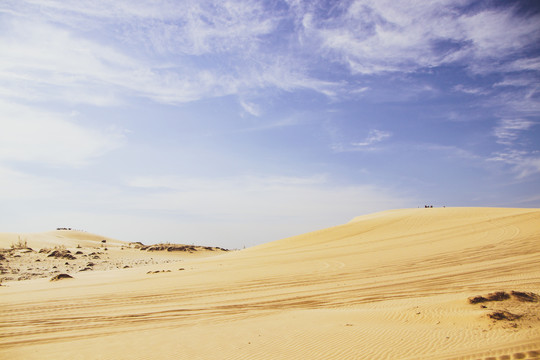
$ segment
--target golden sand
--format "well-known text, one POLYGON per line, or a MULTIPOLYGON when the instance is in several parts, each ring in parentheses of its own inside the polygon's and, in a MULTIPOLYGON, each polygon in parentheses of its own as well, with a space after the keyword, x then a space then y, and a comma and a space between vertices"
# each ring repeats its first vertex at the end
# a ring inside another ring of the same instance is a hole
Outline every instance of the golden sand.
MULTIPOLYGON (((47 278, 6 282, 0 289, 0 359, 484 359, 540 359, 540 303, 533 295, 530 302, 511 293, 540 294, 540 209, 460 208, 422 208, 390 211, 359 217, 346 224, 233 252, 210 257, 184 257, 181 262, 164 262, 125 269, 73 273, 73 278, 50 282, 47 278), (503 290, 508 296, 505 300, 470 303, 469 298, 487 294, 503 290)), ((118 250, 113 257, 125 254, 118 250)))

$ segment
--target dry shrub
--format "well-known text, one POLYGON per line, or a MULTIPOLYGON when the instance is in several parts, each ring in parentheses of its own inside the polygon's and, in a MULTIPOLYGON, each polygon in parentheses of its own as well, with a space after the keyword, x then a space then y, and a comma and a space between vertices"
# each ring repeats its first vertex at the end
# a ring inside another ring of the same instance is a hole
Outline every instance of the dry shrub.
POLYGON ((487 295, 487 297, 482 296, 478 296, 471 298, 468 299, 470 304, 474 304, 487 302, 494 301, 502 301, 506 300, 510 298, 509 294, 503 291, 498 291, 500 292, 491 293, 487 295))
POLYGON ((522 317, 522 315, 514 314, 507 311, 496 311, 488 315, 489 317, 495 320, 504 320, 513 321, 518 319, 522 317))
POLYGON ((56 281, 64 279, 73 278, 73 277, 67 274, 63 273, 56 275, 49 280, 52 281, 56 281))
POLYGON ((540 298, 537 294, 530 292, 526 292, 512 291, 511 293, 513 297, 515 297, 518 301, 525 302, 539 302, 540 298))

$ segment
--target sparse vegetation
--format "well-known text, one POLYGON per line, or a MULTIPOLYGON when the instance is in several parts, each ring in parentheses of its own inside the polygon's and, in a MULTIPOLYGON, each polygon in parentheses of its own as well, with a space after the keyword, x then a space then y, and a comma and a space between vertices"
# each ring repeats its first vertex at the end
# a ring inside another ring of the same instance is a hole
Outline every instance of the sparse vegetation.
POLYGON ((159 243, 161 244, 151 245, 146 246, 144 245, 137 247, 141 250, 146 251, 175 251, 194 252, 202 250, 211 251, 229 251, 223 248, 217 247, 213 247, 190 245, 177 244, 165 243, 159 243))
POLYGON ((525 302, 536 302, 540 301, 540 296, 534 293, 530 292, 526 292, 512 291, 511 293, 518 301, 525 302))
POLYGON ((60 274, 58 274, 51 278, 50 281, 56 281, 64 279, 73 278, 73 277, 68 274, 62 273, 60 274))
POLYGON ((487 297, 482 296, 478 296, 471 298, 469 298, 469 303, 474 304, 487 302, 496 301, 501 301, 506 300, 510 298, 509 294, 503 291, 498 291, 500 292, 491 293, 487 295, 487 297))
POLYGON ((12 249, 24 249, 28 248, 27 241, 26 239, 22 239, 19 235, 18 237, 18 241, 16 243, 12 243, 11 246, 12 249))
POLYGON ((72 260, 74 260, 77 258, 68 250, 53 250, 46 256, 49 257, 60 258, 72 260))
POLYGON ((492 319, 497 320, 504 320, 513 321, 521 318, 522 316, 523 315, 514 314, 510 312, 506 311, 496 311, 487 315, 492 319))
POLYGON ((519 301, 524 302, 536 302, 540 301, 540 296, 534 293, 530 292, 511 291, 511 294, 503 291, 498 291, 500 292, 491 293, 486 296, 476 296, 468 299, 470 304, 475 304, 489 302, 494 302, 507 300, 512 297, 519 301))

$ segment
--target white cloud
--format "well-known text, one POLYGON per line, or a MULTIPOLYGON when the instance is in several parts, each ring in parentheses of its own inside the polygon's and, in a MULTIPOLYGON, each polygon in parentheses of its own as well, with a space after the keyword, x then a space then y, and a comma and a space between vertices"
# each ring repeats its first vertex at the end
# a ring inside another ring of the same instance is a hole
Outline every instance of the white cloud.
POLYGON ((303 15, 302 24, 307 37, 316 39, 337 59, 348 66, 353 72, 363 74, 373 74, 398 71, 414 71, 420 68, 458 62, 463 62, 476 71, 489 72, 500 68, 499 64, 491 63, 492 58, 507 59, 512 54, 536 43, 540 35, 540 30, 537 25, 540 19, 536 16, 525 18, 516 15, 511 7, 496 9, 484 9, 469 15, 458 10, 459 6, 468 5, 470 1, 434 1, 427 3, 363 0, 357 0, 333 18, 319 17, 314 10, 303 15))
POLYGON ((512 166, 512 170, 518 179, 522 179, 532 175, 540 173, 540 154, 537 152, 531 152, 523 150, 511 149, 507 149, 504 151, 494 153, 492 157, 487 160, 490 161, 501 162, 512 166))
POLYGON ((537 123, 529 120, 523 119, 504 119, 499 121, 499 123, 494 130, 494 134, 497 139, 497 143, 505 145, 512 145, 519 137, 521 132, 528 130, 531 127, 537 123))
POLYGON ((473 87, 468 87, 462 84, 459 84, 453 87, 454 91, 462 92, 467 94, 476 95, 484 95, 488 93, 487 91, 481 88, 473 87))
POLYGON ((207 70, 190 69, 178 72, 174 69, 152 65, 131 57, 115 49, 81 37, 60 28, 42 23, 27 23, 13 20, 9 31, 0 36, 3 55, 0 59, 0 90, 3 94, 25 100, 44 101, 50 100, 77 103, 86 103, 100 106, 118 104, 124 96, 142 96, 166 103, 175 103, 191 101, 202 97, 228 94, 236 92, 239 82, 228 75, 220 75, 207 70))
POLYGON ((510 63, 505 67, 504 66, 503 70, 510 71, 521 71, 525 70, 532 71, 540 71, 540 57, 535 57, 533 58, 521 58, 514 61, 510 63))
MULTIPOLYGON (((112 2, 104 0, 85 0, 74 2, 51 0, 40 1, 22 0, 17 3, 26 5, 25 16, 32 17, 37 15, 51 22, 67 25, 78 30, 82 22, 87 28, 94 29, 104 26, 117 26, 115 34, 118 38, 131 43, 150 46, 159 53, 180 53, 194 55, 219 52, 244 51, 252 49, 259 36, 267 34, 273 30, 279 20, 268 15, 263 3, 251 0, 229 1, 186 0, 179 3, 166 0, 146 1, 135 1, 119 0, 112 2)), ((11 7, 18 8, 14 1, 11 7)))
POLYGON ((538 173, 540 173, 540 156, 538 151, 530 150, 530 147, 520 141, 523 137, 524 133, 537 124, 536 122, 530 120, 518 118, 512 119, 504 119, 500 120, 494 129, 493 134, 496 138, 497 143, 505 146, 505 150, 494 152, 488 161, 497 162, 511 166, 511 170, 519 180, 538 173))
POLYGON ((122 131, 114 128, 97 130, 85 127, 75 122, 67 115, 0 101, 0 161, 5 162, 20 161, 38 163, 55 166, 81 166, 93 159, 101 156, 125 144, 125 137, 122 131))
MULTIPOLYGON (((12 2, 3 6, 15 8, 18 16, 9 16, 7 11, 3 12, 0 28, 0 94, 24 100, 66 102, 108 106, 121 104, 129 97, 145 97, 161 103, 177 104, 210 97, 250 93, 253 89, 276 88, 286 91, 301 89, 313 90, 331 97, 336 95, 340 82, 321 80, 309 76, 305 61, 295 58, 291 54, 267 49, 261 37, 271 35, 282 18, 281 14, 268 13, 260 1, 246 1, 205 2, 191 1, 180 4, 168 2, 93 2, 70 3, 55 1, 33 2, 12 2)), ((257 113, 257 108, 247 106, 245 111, 257 113)))
MULTIPOLYGON (((159 102, 176 104, 208 97, 248 93, 254 89, 277 88, 286 91, 305 89, 317 91, 333 99, 343 94, 349 80, 338 81, 318 78, 314 70, 331 62, 339 62, 358 74, 375 74, 389 72, 408 72, 449 63, 463 63, 475 71, 538 69, 538 59, 516 59, 511 56, 539 40, 538 18, 517 16, 513 8, 483 9, 471 14, 460 12, 459 7, 468 5, 470 1, 441 0, 428 3, 362 0, 336 4, 326 11, 319 11, 327 5, 321 3, 289 2, 290 12, 270 8, 263 2, 251 0, 235 1, 187 1, 180 3, 165 1, 82 1, 78 2, 21 0, 5 2, 0 8, 1 24, 0 94, 27 99, 66 101, 104 106, 119 104, 130 96, 146 97, 159 102), (294 32, 284 33, 280 25, 292 26, 293 21, 297 22, 294 32), (495 64, 494 58, 502 60, 495 64)), ((247 113, 259 114, 258 109, 247 102, 242 105, 247 113)), ((475 91, 479 89, 465 87, 459 91, 475 91)))
POLYGON ((261 111, 260 106, 254 103, 243 100, 241 100, 240 103, 241 107, 243 108, 245 112, 249 114, 257 117, 261 115, 262 112, 261 111))
POLYGON ((361 146, 359 147, 369 146, 376 143, 380 142, 388 138, 392 135, 390 132, 374 129, 370 131, 367 137, 367 138, 360 142, 357 142, 351 144, 354 146, 361 146))
MULTIPOLYGON (((357 142, 353 142, 346 144, 342 142, 334 142, 330 148, 335 152, 343 152, 366 151, 375 151, 380 149, 372 145, 374 145, 384 141, 392 136, 391 132, 375 129, 371 129, 366 138, 361 141, 357 142)), ((337 137, 334 133, 333 137, 337 137)))
MULTIPOLYGON (((523 75, 517 75, 509 74, 504 77, 502 81, 498 82, 493 85, 495 87, 502 87, 506 86, 517 87, 527 87, 532 86, 536 87, 538 83, 537 79, 534 77, 523 75)), ((540 70, 540 66, 539 68, 538 70, 540 70)))

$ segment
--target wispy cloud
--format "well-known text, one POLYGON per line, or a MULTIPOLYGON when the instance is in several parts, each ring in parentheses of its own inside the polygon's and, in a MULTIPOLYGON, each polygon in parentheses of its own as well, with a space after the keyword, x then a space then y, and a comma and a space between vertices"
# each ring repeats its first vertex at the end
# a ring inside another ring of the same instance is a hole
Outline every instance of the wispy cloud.
POLYGON ((505 150, 494 152, 488 160, 505 164, 510 165, 513 173, 515 173, 518 179, 522 179, 535 174, 540 173, 540 151, 534 150, 530 150, 523 142, 523 136, 529 129, 538 123, 525 119, 502 119, 494 129, 494 135, 497 139, 497 143, 505 146, 505 150))
POLYGON ((117 104, 127 97, 132 96, 146 97, 162 103, 178 103, 192 101, 202 97, 224 95, 236 92, 240 81, 226 74, 220 74, 203 69, 185 69, 180 71, 132 57, 112 47, 102 45, 73 33, 45 23, 29 23, 12 20, 10 31, 0 35, 2 46, 2 56, 0 60, 0 91, 8 96, 20 99, 36 101, 44 101, 48 100, 106 106, 117 104))
POLYGON ((497 139, 497 143, 505 145, 513 145, 515 141, 519 138, 520 133, 527 130, 531 127, 537 123, 526 119, 504 119, 499 121, 499 124, 495 127, 494 131, 494 135, 497 139))
POLYGON ((334 152, 344 152, 367 151, 375 151, 380 149, 373 145, 375 145, 388 139, 392 136, 391 132, 376 129, 372 129, 364 139, 360 141, 346 143, 340 142, 334 142, 331 147, 334 152))
POLYGON ((484 89, 476 87, 469 87, 462 84, 459 84, 453 87, 454 91, 461 92, 468 94, 475 95, 483 95, 488 93, 489 92, 484 89))
POLYGON ((503 87, 507 86, 512 87, 528 87, 532 85, 536 87, 539 83, 535 77, 528 76, 524 74, 507 74, 503 80, 498 82, 493 85, 495 87, 503 87))
POLYGON ((314 78, 309 75, 303 63, 284 52, 277 52, 269 46, 268 38, 283 19, 283 13, 269 11, 260 1, 189 1, 178 5, 166 1, 150 2, 134 2, 119 1, 112 4, 103 1, 74 3, 55 1, 34 2, 30 0, 5 4, 1 8, 13 10, 19 16, 9 17, 7 10, 0 14, 3 18, 0 39, 2 46, 0 61, 0 93, 25 99, 67 101, 103 106, 115 105, 130 96, 145 97, 164 103, 181 103, 211 97, 249 92, 250 90, 270 87, 290 91, 294 89, 310 89, 332 97, 336 92, 336 82, 314 78), (103 27, 116 36, 105 39, 98 38, 103 27))
POLYGON ((443 0, 424 3, 420 6, 413 2, 407 2, 358 0, 341 7, 340 11, 335 11, 336 15, 329 18, 314 11, 307 11, 302 18, 302 25, 307 37, 315 37, 326 50, 336 59, 347 65, 354 73, 369 74, 400 71, 414 71, 420 68, 437 66, 452 63, 464 64, 472 70, 485 72, 500 69, 500 64, 491 60, 497 58, 499 62, 503 58, 506 62, 515 60, 510 55, 539 40, 538 15, 526 18, 517 15, 512 8, 484 9, 471 13, 458 10, 459 7, 470 5, 469 1, 456 2, 443 0))
POLYGON ((516 174, 517 179, 523 179, 529 176, 540 173, 540 151, 529 152, 531 151, 513 149, 509 148, 504 151, 494 153, 492 157, 488 159, 489 161, 500 162, 511 166, 512 171, 516 174))
MULTIPOLYGON (((317 91, 333 99, 351 92, 350 79, 323 78, 318 71, 330 64, 340 63, 355 74, 382 74, 390 72, 411 72, 444 64, 460 64, 479 72, 538 69, 538 59, 515 59, 515 53, 539 41, 538 16, 521 17, 512 7, 463 11, 472 2, 441 0, 419 5, 408 2, 359 0, 331 5, 321 1, 310 2, 288 1, 280 6, 253 0, 231 1, 185 1, 179 4, 168 1, 81 1, 77 2, 21 0, 7 1, 0 5, 2 54, 0 61, 0 93, 23 98, 65 100, 102 106, 117 104, 130 96, 146 97, 162 103, 183 103, 209 97, 247 93, 254 89, 275 88, 287 91, 302 89, 317 91)), ((463 86, 462 91, 476 91, 463 86)))
POLYGON ((362 147, 364 147, 372 145, 376 143, 378 143, 388 138, 392 135, 390 132, 375 129, 371 130, 368 135, 364 140, 360 142, 356 142, 352 143, 353 146, 362 147))
POLYGON ((38 110, 28 107, 0 101, 0 162, 9 162, 18 161, 42 164, 52 166, 72 166, 76 167, 84 165, 90 161, 122 146, 126 140, 123 130, 112 127, 103 129, 92 129, 76 123, 69 115, 47 111, 42 109, 38 110))
POLYGON ((255 103, 243 100, 241 100, 240 103, 241 107, 243 108, 245 112, 253 116, 255 116, 257 117, 261 115, 261 111, 260 107, 256 104, 255 103))

